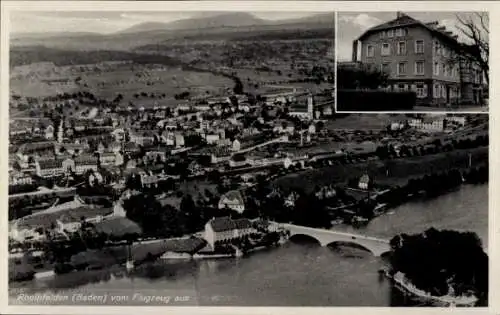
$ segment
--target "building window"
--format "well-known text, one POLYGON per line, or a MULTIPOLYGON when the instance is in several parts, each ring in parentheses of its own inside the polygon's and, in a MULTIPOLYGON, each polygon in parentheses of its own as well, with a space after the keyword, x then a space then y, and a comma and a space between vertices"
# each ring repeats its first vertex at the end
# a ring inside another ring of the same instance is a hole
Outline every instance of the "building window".
POLYGON ((408 31, 406 28, 399 28, 395 30, 396 36, 398 37, 402 37, 407 35, 408 31))
POLYGON ((402 42, 398 42, 398 55, 405 55, 406 53, 406 42, 404 41, 400 41, 402 42))
POLYGON ((439 56, 440 54, 440 45, 438 41, 434 41, 434 55, 439 56))
POLYGON ((387 31, 387 37, 390 38, 394 37, 394 29, 391 29, 387 31))
POLYGON ((385 73, 389 74, 391 73, 390 68, 390 64, 388 63, 383 63, 381 66, 381 71, 385 73))
POLYGON ((449 57, 450 53, 450 50, 448 48, 444 47, 442 48, 443 56, 445 57, 449 57))
POLYGON ((442 65, 442 70, 443 76, 447 76, 449 75, 448 70, 448 68, 446 64, 444 62, 442 65))
POLYGON ((418 54, 423 54, 424 52, 424 41, 422 40, 416 40, 415 43, 415 53, 418 54))
POLYGON ((439 64, 438 62, 434 62, 433 69, 434 76, 435 75, 439 75, 439 64))
POLYGON ((424 61, 419 61, 415 62, 415 74, 420 75, 424 75, 424 61))
POLYGON ((426 89, 426 85, 424 84, 416 84, 416 93, 418 98, 425 98, 427 96, 426 89))
POLYGON ((398 68, 397 66, 398 73, 397 71, 398 75, 402 75, 406 74, 407 68, 406 70, 407 64, 406 62, 401 62, 399 63, 398 64, 398 68))
POLYGON ((368 45, 367 48, 367 57, 374 57, 374 46, 372 45, 368 45))
POLYGON ((380 38, 384 38, 385 36, 385 31, 381 31, 379 35, 380 35, 380 38))
POLYGON ((434 88, 433 94, 434 98, 439 98, 440 94, 440 88, 439 84, 435 83, 437 84, 434 84, 433 88, 434 88))
POLYGON ((397 90, 400 91, 404 91, 405 89, 405 84, 398 84, 397 86, 397 90))
POLYGON ((381 55, 384 56, 389 56, 390 54, 390 44, 388 43, 383 43, 382 46, 381 55))

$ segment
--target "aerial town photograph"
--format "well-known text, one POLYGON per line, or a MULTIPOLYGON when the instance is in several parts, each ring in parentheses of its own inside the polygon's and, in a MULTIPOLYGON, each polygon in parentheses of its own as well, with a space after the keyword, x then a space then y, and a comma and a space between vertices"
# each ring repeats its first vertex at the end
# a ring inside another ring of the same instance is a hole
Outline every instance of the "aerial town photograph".
POLYGON ((489 60, 489 16, 487 12, 338 12, 338 89, 337 110, 341 112, 380 111, 412 111, 416 112, 439 111, 466 112, 488 112, 489 60))
MULTIPOLYGON (((330 12, 18 11, 10 13, 8 243, 9 305, 162 306, 267 306, 488 307, 488 200, 489 114, 461 112, 403 113, 341 113, 336 110, 336 32, 336 22, 382 24, 386 20, 330 12)), ((345 75, 342 86, 356 86, 360 77, 345 75)), ((474 94, 480 103, 487 94, 474 94)))

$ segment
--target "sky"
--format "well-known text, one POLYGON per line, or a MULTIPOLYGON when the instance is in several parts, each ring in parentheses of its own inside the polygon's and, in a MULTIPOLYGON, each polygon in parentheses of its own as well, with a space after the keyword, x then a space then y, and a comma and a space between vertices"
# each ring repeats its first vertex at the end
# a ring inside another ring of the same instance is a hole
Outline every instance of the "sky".
MULTIPOLYGON (((352 53, 352 42, 368 29, 377 25, 387 22, 396 18, 396 11, 392 12, 339 12, 337 18, 337 55, 339 61, 351 61, 352 53)), ((408 15, 423 22, 428 22, 437 21, 448 30, 459 36, 459 41, 467 42, 466 38, 463 34, 457 27, 458 23, 457 14, 462 18, 475 18, 474 14, 469 12, 404 12, 408 15)))
MULTIPOLYGON (((176 12, 172 11, 168 12, 147 12, 143 11, 137 12, 127 11, 129 12, 91 11, 63 11, 55 12, 43 11, 33 12, 19 11, 10 13, 10 32, 15 33, 66 32, 79 32, 112 33, 126 29, 134 25, 146 22, 163 22, 168 23, 176 20, 185 19, 204 14, 213 14, 217 12, 206 13, 194 12, 176 12)), ((250 12, 255 16, 262 19, 273 20, 289 19, 305 17, 318 12, 250 12)))

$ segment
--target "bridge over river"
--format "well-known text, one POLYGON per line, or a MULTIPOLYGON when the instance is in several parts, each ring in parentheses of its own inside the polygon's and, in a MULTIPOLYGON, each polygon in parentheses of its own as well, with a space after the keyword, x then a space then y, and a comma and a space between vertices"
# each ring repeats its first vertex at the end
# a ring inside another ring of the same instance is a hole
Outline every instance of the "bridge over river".
POLYGON ((290 232, 290 238, 300 235, 304 235, 315 239, 323 246, 334 246, 347 245, 369 251, 376 256, 381 256, 385 253, 391 251, 389 240, 368 236, 336 231, 295 225, 294 224, 279 224, 281 226, 290 232))

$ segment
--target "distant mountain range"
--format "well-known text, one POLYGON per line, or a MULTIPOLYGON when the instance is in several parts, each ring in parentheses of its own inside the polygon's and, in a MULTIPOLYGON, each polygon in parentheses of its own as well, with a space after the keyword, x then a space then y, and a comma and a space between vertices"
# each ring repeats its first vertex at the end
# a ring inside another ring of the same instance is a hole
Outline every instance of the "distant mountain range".
POLYGON ((333 34, 334 22, 334 13, 323 13, 301 18, 278 20, 270 20, 258 18, 250 13, 230 12, 232 13, 204 13, 192 18, 163 23, 159 22, 151 22, 141 23, 115 33, 107 34, 78 32, 44 33, 17 33, 10 34, 10 41, 12 46, 20 46, 43 45, 49 47, 65 49, 91 50, 98 49, 129 49, 133 47, 155 43, 171 39, 188 37, 194 35, 200 36, 204 33, 211 34, 218 33, 255 31, 299 29, 307 30, 320 28, 324 29, 331 28, 333 34))
POLYGON ((312 24, 334 24, 334 17, 333 13, 322 13, 302 18, 278 20, 270 20, 258 18, 249 13, 241 12, 214 14, 204 13, 197 17, 173 21, 164 23, 160 22, 150 22, 140 23, 126 29, 110 34, 104 34, 88 32, 62 32, 40 33, 11 33, 10 38, 14 40, 18 39, 35 38, 72 37, 104 36, 108 36, 149 32, 184 30, 198 30, 229 27, 234 28, 253 26, 280 25, 303 24, 303 25, 312 24))
POLYGON ((125 34, 165 30, 192 30, 196 29, 201 30, 205 29, 231 27, 233 28, 253 26, 276 25, 305 24, 326 24, 331 23, 333 26, 334 18, 333 13, 324 13, 302 18, 279 20, 269 20, 258 18, 249 13, 244 13, 237 12, 233 13, 227 13, 209 16, 205 16, 194 18, 184 19, 166 23, 161 23, 157 22, 153 23, 140 23, 118 33, 125 34))

